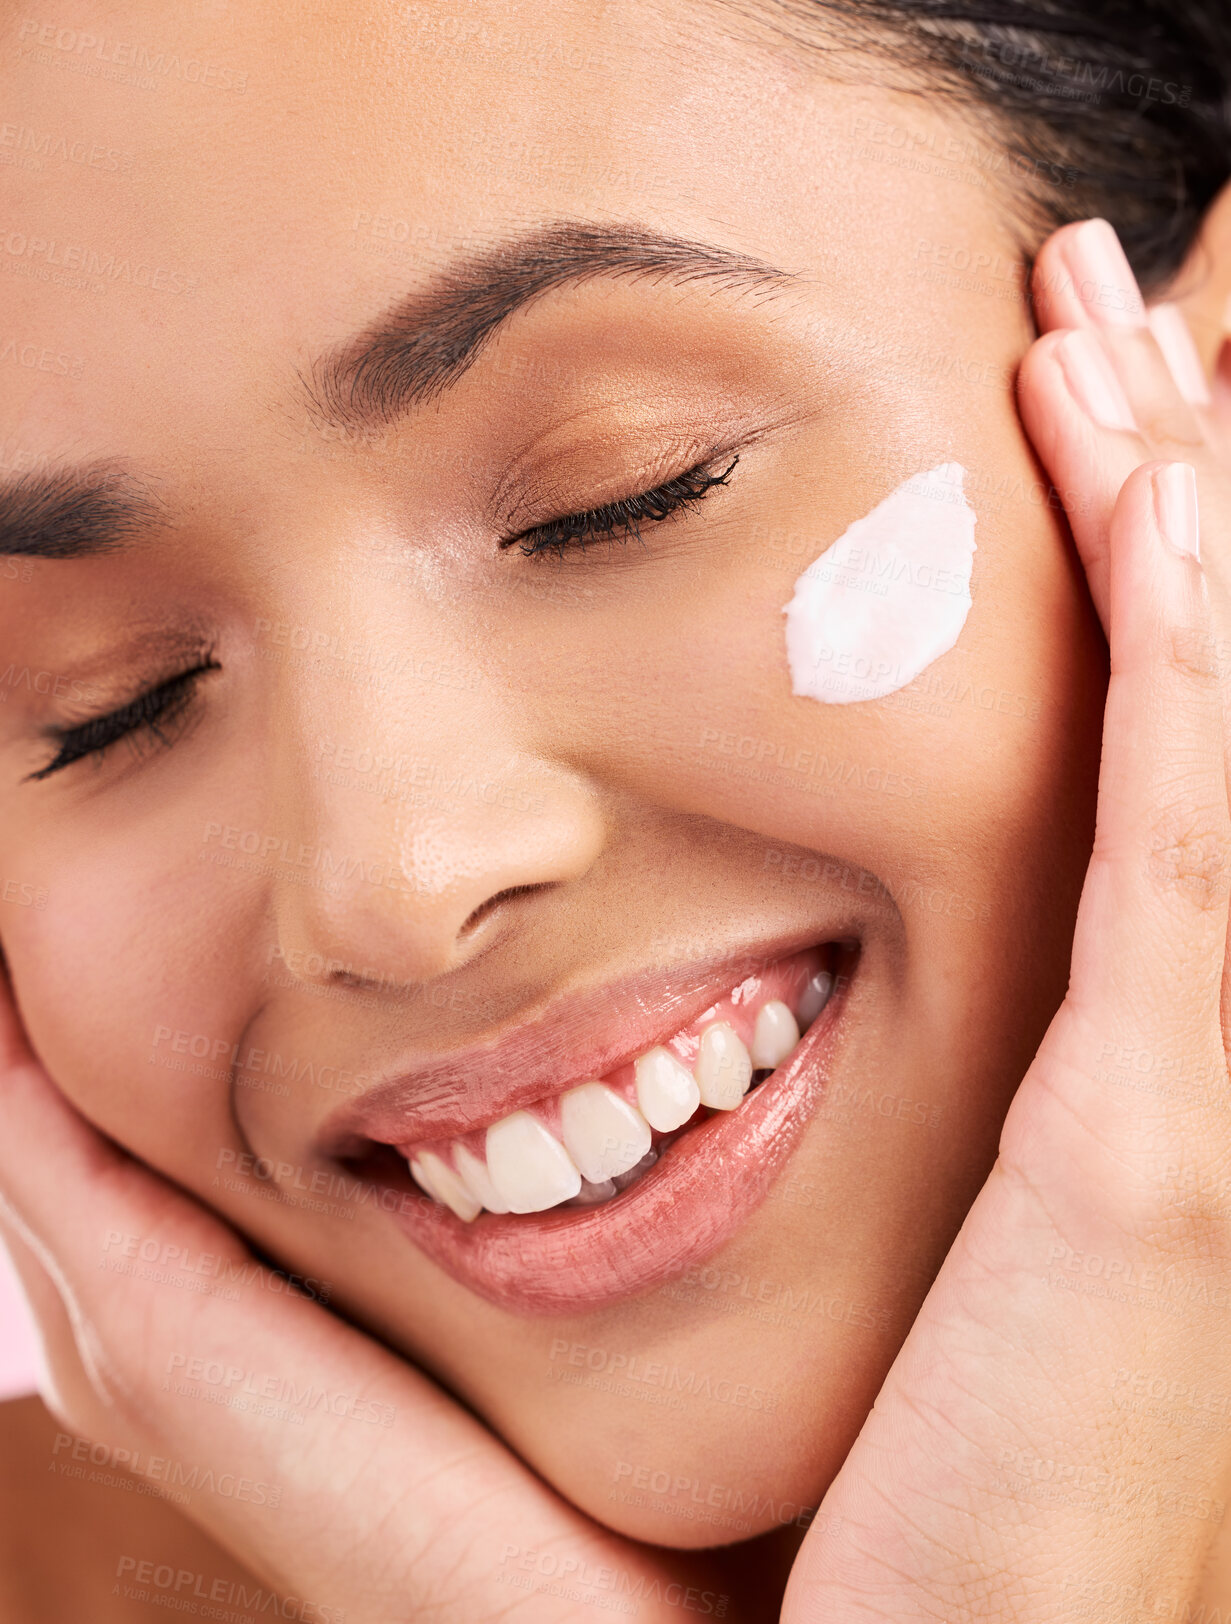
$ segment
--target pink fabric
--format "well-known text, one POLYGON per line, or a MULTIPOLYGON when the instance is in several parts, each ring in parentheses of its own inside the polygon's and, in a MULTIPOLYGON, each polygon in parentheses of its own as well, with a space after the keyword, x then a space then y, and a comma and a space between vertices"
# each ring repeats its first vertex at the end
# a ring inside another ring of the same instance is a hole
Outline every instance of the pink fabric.
POLYGON ((33 1392, 37 1385, 37 1344, 34 1328, 6 1251, 0 1244, 0 1401, 33 1392))

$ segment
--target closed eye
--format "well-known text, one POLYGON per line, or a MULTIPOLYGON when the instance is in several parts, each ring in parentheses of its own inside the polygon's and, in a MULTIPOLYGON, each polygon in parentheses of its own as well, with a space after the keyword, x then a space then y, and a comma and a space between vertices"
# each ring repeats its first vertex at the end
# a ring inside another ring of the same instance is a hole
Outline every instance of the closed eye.
POLYGON ((716 486, 726 484, 739 459, 738 453, 720 474, 708 473, 709 463, 699 465, 647 491, 617 501, 556 519, 500 541, 501 551, 515 546, 527 557, 554 552, 558 558, 571 548, 588 546, 594 540, 626 542, 631 535, 641 540, 640 526, 643 521, 658 522, 687 507, 699 503, 716 486))
POLYGON ((174 741, 178 725, 185 721, 199 680, 208 671, 221 669, 210 659, 161 683, 113 711, 69 727, 55 727, 48 730, 49 737, 58 745, 57 753, 46 766, 27 776, 26 781, 41 781, 86 757, 100 756, 125 737, 150 737, 159 748, 168 748, 174 741))

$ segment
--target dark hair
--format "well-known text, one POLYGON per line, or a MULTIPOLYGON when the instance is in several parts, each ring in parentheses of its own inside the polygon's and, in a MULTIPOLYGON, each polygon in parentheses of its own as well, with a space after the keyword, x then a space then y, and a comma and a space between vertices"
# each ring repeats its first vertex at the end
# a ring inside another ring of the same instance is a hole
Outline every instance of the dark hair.
MULTIPOLYGON (((1208 206, 1231 174, 1231 0, 820 0, 820 14, 881 58, 889 53, 925 91, 950 95, 987 113, 1010 160, 1023 224, 1023 250, 1030 256, 1049 231, 1070 220, 1099 215, 1112 221, 1146 294, 1173 280, 1208 206)), ((784 9, 801 15, 799 0, 784 0, 784 9)))

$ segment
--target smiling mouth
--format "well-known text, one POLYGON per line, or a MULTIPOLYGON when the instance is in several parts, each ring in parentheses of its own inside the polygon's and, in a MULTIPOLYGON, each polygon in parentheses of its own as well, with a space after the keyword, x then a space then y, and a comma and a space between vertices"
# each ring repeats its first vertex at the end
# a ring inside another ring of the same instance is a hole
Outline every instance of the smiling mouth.
POLYGON ((473 1131, 452 1138, 406 1142, 393 1146, 405 1159, 418 1188, 466 1224, 483 1213, 528 1215, 559 1207, 598 1207, 644 1179, 670 1146, 717 1113, 736 1112, 750 1094, 790 1060, 805 1033, 824 1010, 834 991, 835 973, 823 948, 795 955, 741 981, 728 994, 661 1043, 599 1077, 588 1078, 473 1131))
POLYGON ((842 1049, 862 948, 861 938, 846 934, 773 958, 733 962, 728 990, 707 1003, 689 988, 700 979, 692 973, 591 998, 587 1015, 553 1025, 545 1048, 543 1030, 528 1029, 504 1048, 451 1058, 432 1102, 431 1074, 400 1080, 337 1119, 321 1140, 326 1152, 380 1192, 380 1204, 407 1239, 464 1289, 515 1315, 557 1315, 591 1311, 657 1287, 721 1249, 760 1207, 815 1117, 842 1049), (569 1073, 558 1064, 565 1035, 596 1055, 592 1070, 569 1073), (701 1011, 674 1029, 647 1018, 651 1000, 701 1011), (646 1047, 620 1053, 612 1010, 623 1007, 646 1047), (459 1101, 487 1093, 491 1110, 468 1115, 459 1101), (425 1127, 412 1137, 413 1101, 425 1127))

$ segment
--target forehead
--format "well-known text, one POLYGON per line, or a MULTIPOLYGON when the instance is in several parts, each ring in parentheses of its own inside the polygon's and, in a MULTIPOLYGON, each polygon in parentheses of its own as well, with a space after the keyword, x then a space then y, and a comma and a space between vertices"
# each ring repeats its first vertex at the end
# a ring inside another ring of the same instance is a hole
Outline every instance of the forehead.
MULTIPOLYGON (((310 281, 317 264, 297 255, 329 245, 338 257, 330 276, 364 282, 377 273, 363 241, 406 246, 421 264, 451 250, 468 233, 517 222, 563 203, 631 212, 686 207, 699 190, 723 209, 738 191, 729 174, 709 173, 727 141, 763 149, 778 93, 802 75, 786 56, 749 52, 721 30, 683 50, 677 15, 634 0, 536 0, 532 9, 502 0, 466 0, 465 6, 351 4, 331 15, 321 7, 307 21, 269 0, 226 9, 208 2, 198 6, 109 8, 92 22, 88 4, 69 11, 70 24, 20 21, 4 67, 6 123, 14 128, 6 190, 50 230, 91 229, 91 248, 143 246, 165 257, 160 287, 202 271, 242 276, 255 256, 310 281)), ((692 22, 708 8, 692 4, 692 22)))
POLYGON ((467 251, 562 217, 632 224, 747 251, 814 277, 820 299, 871 322, 895 295, 887 261, 924 234, 968 241, 997 230, 989 192, 869 160, 859 143, 876 124, 897 120, 917 139, 940 119, 918 100, 895 99, 872 82, 836 84, 819 76, 814 59, 740 12, 710 3, 648 4, 641 0, 502 0, 285 9, 272 0, 202 0, 171 10, 152 4, 68 7, 55 23, 15 21, 4 63, 2 284, 23 363, 10 370, 0 433, 75 453, 112 449, 106 438, 206 434, 222 399, 236 412, 290 398, 298 370, 467 251))

